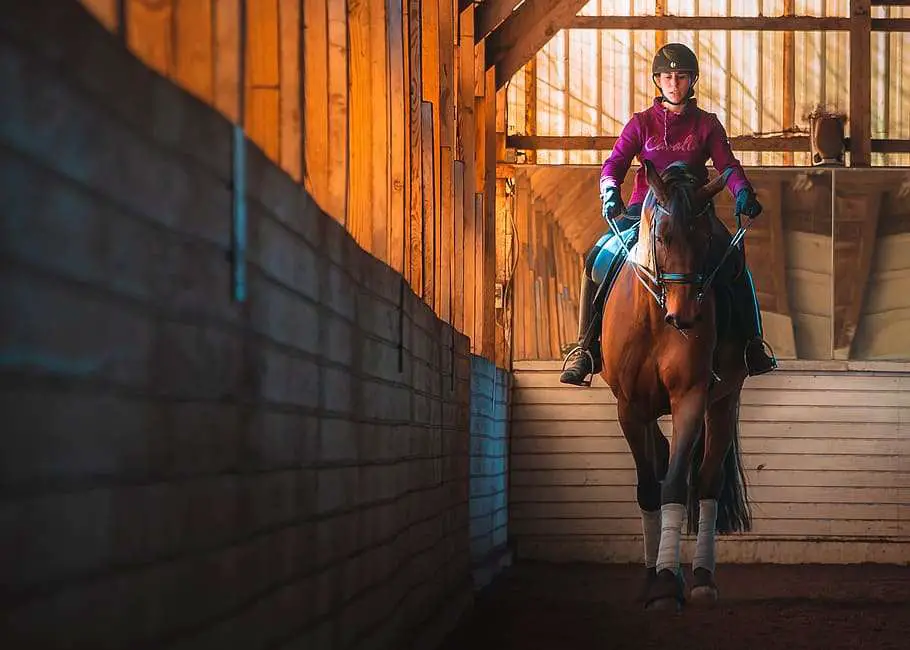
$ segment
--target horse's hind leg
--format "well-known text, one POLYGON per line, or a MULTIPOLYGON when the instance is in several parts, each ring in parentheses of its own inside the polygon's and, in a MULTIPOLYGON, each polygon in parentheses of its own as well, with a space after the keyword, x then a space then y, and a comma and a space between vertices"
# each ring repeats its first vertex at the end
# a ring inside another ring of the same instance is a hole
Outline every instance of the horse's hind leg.
POLYGON ((644 544, 644 562, 646 571, 644 588, 640 597, 644 598, 646 593, 656 576, 656 566, 661 530, 661 494, 660 481, 666 471, 669 452, 669 445, 655 421, 645 422, 636 416, 627 403, 621 400, 618 405, 618 414, 623 433, 632 453, 636 467, 637 479, 637 499, 641 513, 644 544))
POLYGON ((714 578, 716 567, 715 553, 718 506, 725 480, 724 461, 732 445, 736 425, 738 392, 725 397, 709 407, 706 420, 703 460, 700 464, 695 488, 698 498, 699 510, 695 552, 692 563, 694 582, 689 599, 695 604, 713 605, 718 597, 718 591, 714 578))

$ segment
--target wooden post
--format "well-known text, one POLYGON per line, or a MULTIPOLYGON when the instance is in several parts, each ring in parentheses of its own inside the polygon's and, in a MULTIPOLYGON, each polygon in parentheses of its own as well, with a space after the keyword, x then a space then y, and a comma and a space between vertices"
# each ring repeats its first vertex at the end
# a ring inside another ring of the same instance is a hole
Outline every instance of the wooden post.
MULTIPOLYGON (((655 30, 655 52, 668 43, 666 30, 655 30)), ((666 16, 666 4, 667 0, 655 0, 655 16, 666 16)), ((634 5, 634 0, 629 0, 629 16, 633 15, 634 5)))
MULTIPOLYGON (((525 127, 526 135, 537 135, 537 55, 535 54, 530 60, 525 68, 525 127)), ((530 164, 536 164, 537 161, 536 150, 526 151, 526 162, 530 164)), ((602 111, 598 107, 598 116, 600 116, 602 111)), ((598 43, 600 43, 600 36, 598 33, 598 43)), ((601 74, 599 66, 597 74, 601 74)), ((602 84, 598 83, 598 89, 602 84)), ((599 45, 597 50, 600 51, 599 45)))
POLYGON ((850 55, 850 154, 852 167, 865 167, 871 165, 871 21, 870 0, 851 0, 850 55))
POLYGON ((452 146, 439 147, 441 164, 440 175, 440 199, 441 203, 438 212, 440 216, 439 225, 439 245, 437 259, 438 278, 437 285, 438 306, 437 313, 442 320, 453 324, 452 304, 454 284, 454 268, 456 261, 454 255, 455 236, 453 218, 454 214, 453 163, 452 146))
MULTIPOLYGON (((783 100, 782 128, 785 133, 793 128, 795 115, 795 36, 793 31, 783 33, 783 86, 782 90, 783 100)), ((784 0, 784 16, 794 16, 794 0, 784 0)), ((783 165, 793 165, 793 152, 785 152, 783 156, 783 165)), ((727 73, 727 80, 731 76, 727 73)))
POLYGON ((496 228, 496 171, 497 149, 496 126, 496 71, 491 67, 486 73, 484 105, 484 176, 483 183, 484 205, 483 252, 484 256, 481 306, 483 311, 482 326, 482 349, 484 358, 495 360, 495 310, 496 242, 495 236, 496 228))
POLYGON ((473 168, 475 163, 474 90, 475 50, 473 31, 474 27, 474 8, 472 4, 459 15, 458 62, 456 129, 456 158, 462 162, 461 193, 462 208, 461 225, 461 242, 457 249, 460 260, 461 289, 458 293, 456 311, 456 328, 473 340, 474 288, 474 252, 473 243, 475 224, 474 211, 475 177, 473 168))

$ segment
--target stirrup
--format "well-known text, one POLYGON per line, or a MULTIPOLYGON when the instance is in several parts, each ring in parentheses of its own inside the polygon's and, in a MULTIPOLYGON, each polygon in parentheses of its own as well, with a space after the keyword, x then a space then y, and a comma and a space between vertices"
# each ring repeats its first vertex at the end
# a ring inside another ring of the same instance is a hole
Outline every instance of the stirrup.
POLYGON ((743 350, 743 359, 747 369, 748 376, 759 376, 772 371, 778 368, 778 361, 771 345, 760 336, 758 335, 749 340, 743 350), (748 350, 749 346, 753 345, 756 340, 761 344, 762 350, 768 357, 770 361, 770 367, 754 374, 752 373, 748 363, 748 350))
MULTIPOLYGON (((593 380, 595 365, 593 356, 590 351, 584 348, 579 345, 575 345, 566 355, 562 367, 562 372, 565 372, 568 362, 576 353, 580 353, 586 357, 589 361, 591 370, 588 374, 584 376, 579 384, 573 384, 569 383, 569 385, 583 385, 587 387, 590 387, 593 380)), ((569 382, 560 382, 564 384, 569 382)))

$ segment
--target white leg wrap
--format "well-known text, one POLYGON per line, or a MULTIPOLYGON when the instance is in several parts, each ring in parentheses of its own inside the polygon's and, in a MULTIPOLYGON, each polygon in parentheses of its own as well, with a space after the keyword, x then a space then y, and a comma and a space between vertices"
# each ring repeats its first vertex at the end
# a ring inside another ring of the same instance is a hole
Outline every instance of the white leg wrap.
POLYGON ((650 511, 641 510, 643 536, 644 540, 644 555, 646 568, 652 568, 656 567, 661 536, 661 511, 650 511))
POLYGON ((699 500, 699 527, 697 535, 695 551, 692 564, 693 568, 702 568, 715 572, 715 540, 717 509, 717 501, 713 499, 699 500))
POLYGON ((664 504, 661 509, 661 534, 656 568, 658 572, 664 569, 668 569, 674 572, 678 571, 681 531, 686 513, 686 507, 681 504, 664 504))

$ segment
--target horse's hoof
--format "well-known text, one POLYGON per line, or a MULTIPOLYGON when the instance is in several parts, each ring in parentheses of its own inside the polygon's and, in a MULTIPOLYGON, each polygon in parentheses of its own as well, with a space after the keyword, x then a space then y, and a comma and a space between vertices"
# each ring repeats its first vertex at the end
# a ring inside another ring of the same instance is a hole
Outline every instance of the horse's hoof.
POLYGON ((680 611, 684 602, 684 582, 681 575, 667 569, 660 570, 649 586, 649 591, 645 606, 646 610, 669 611, 680 611))
POLYGON ((719 593, 716 585, 713 579, 713 573, 706 569, 700 567, 693 570, 694 583, 689 595, 690 600, 696 605, 710 607, 716 604, 719 597, 719 593))
POLYGON ((694 586, 689 594, 689 599, 694 606, 713 607, 716 603, 718 599, 718 591, 716 586, 710 585, 694 586))

